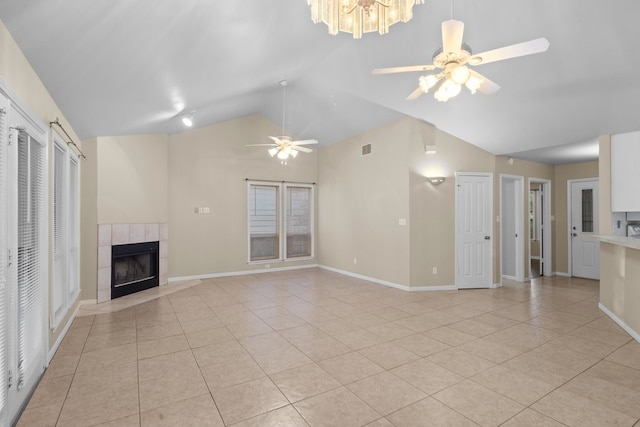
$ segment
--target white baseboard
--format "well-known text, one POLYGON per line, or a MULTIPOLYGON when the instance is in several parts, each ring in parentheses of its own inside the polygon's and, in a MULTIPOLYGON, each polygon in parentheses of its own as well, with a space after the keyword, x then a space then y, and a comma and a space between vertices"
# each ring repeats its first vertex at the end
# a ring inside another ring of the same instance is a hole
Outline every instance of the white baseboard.
POLYGON ((571 277, 571 275, 569 273, 565 272, 552 272, 552 275, 564 277, 571 277))
POLYGON ((53 345, 49 350, 47 356, 47 366, 48 366, 56 352, 59 346, 66 335, 72 323, 75 318, 76 313, 74 313, 69 319, 60 333, 53 345))
POLYGON ((93 305, 97 303, 97 300, 87 300, 90 302, 81 300, 77 304, 73 313, 69 318, 63 329, 61 331, 56 340, 52 346, 49 350, 47 356, 47 367, 49 364, 67 333, 71 325, 76 317, 78 312, 81 305, 87 304, 93 301, 93 305))
POLYGON ((506 275, 502 275, 502 279, 505 279, 513 281, 519 282, 519 281, 516 276, 506 275))
POLYGON ((458 290, 454 285, 436 286, 432 286, 412 287, 391 282, 347 271, 323 265, 318 265, 319 268, 356 278, 369 281, 375 283, 409 292, 420 291, 431 291, 454 290, 458 290))
POLYGON ((601 303, 597 306, 609 317, 632 337, 632 338, 638 342, 640 342, 640 333, 635 331, 630 327, 621 319, 616 315, 608 309, 601 303))
POLYGON ((230 272, 205 274, 188 276, 172 277, 168 278, 168 283, 183 281, 215 278, 236 276, 257 274, 284 271, 312 268, 320 267, 317 264, 311 264, 307 265, 273 268, 258 270, 249 270, 230 272))

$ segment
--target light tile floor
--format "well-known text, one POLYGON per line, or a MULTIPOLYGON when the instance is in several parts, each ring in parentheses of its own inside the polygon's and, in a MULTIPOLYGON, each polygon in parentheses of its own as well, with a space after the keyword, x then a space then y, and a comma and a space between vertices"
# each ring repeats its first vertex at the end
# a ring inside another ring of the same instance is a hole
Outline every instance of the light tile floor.
POLYGON ((508 283, 499 289, 427 292, 405 292, 318 269, 301 270, 176 283, 103 304, 82 307, 21 418, 19 426, 379 426, 610 426, 640 426, 640 345, 598 309, 598 281, 553 277, 539 278, 530 283, 508 283))

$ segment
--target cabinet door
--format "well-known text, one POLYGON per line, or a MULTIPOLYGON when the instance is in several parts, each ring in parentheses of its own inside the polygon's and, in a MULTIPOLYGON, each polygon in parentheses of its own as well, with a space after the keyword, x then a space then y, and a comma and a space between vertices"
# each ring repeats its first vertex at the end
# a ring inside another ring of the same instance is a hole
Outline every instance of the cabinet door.
POLYGON ((640 132, 633 132, 623 134, 613 135, 611 141, 611 195, 612 211, 617 212, 640 212, 640 132))

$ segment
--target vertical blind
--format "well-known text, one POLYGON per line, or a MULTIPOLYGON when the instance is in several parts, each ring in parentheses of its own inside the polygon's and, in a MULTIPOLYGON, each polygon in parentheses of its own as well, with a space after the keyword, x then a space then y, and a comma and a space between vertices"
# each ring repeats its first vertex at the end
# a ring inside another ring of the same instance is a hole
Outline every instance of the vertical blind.
POLYGON ((18 223, 17 284, 17 311, 18 329, 17 333, 18 359, 18 388, 21 388, 26 376, 33 367, 42 351, 43 339, 43 280, 41 266, 43 243, 41 239, 41 226, 44 213, 44 148, 26 132, 21 130, 18 134, 18 223))

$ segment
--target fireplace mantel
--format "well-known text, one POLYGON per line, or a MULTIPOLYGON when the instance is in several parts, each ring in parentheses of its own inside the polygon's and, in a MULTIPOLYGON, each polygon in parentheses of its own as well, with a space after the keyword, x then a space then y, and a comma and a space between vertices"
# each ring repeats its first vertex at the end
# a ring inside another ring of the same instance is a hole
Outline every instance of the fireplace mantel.
POLYGON ((136 224, 98 224, 98 283, 97 302, 99 303, 111 300, 111 269, 112 245, 119 245, 157 241, 159 242, 159 282, 160 286, 167 284, 168 274, 168 223, 141 223, 136 224))

